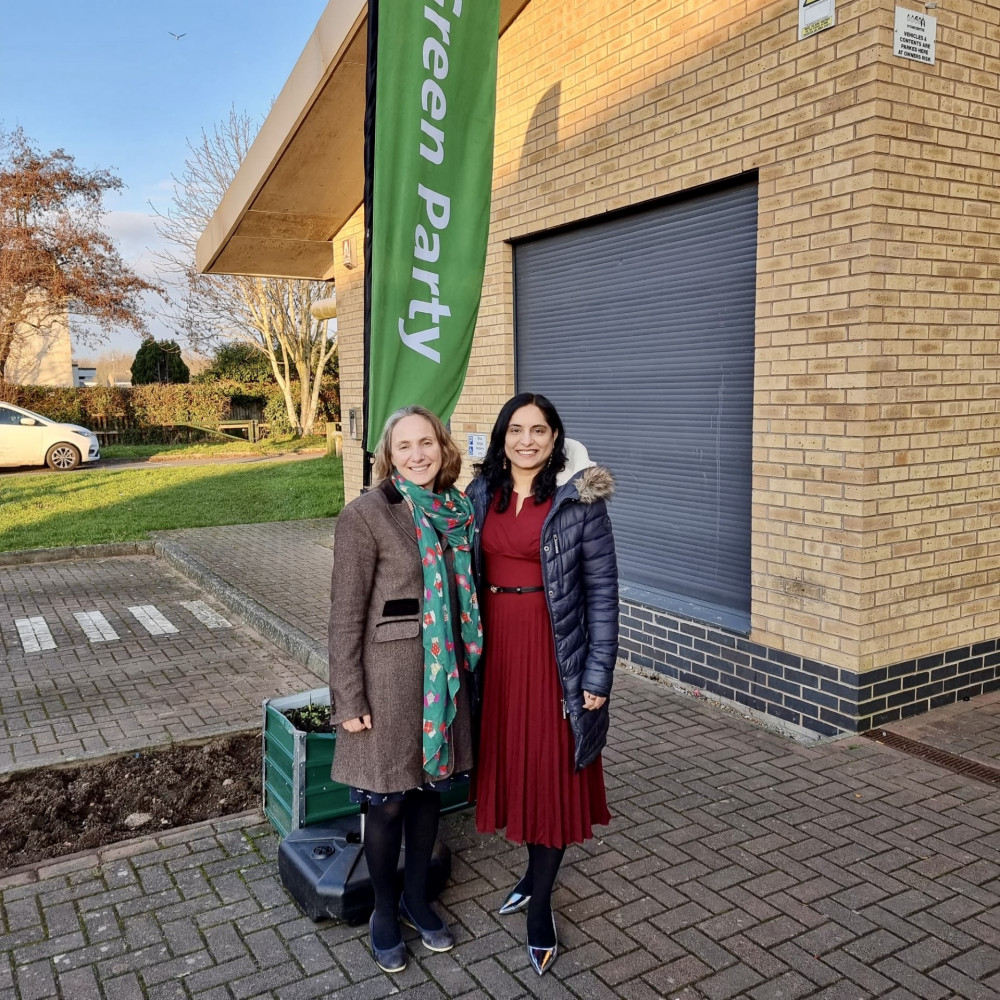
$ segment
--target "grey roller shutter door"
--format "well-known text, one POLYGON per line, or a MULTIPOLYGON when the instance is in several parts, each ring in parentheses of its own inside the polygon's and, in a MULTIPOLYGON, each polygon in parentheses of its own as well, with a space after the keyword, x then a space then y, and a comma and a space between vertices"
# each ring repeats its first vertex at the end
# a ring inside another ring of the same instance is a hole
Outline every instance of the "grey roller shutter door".
POLYGON ((538 391, 554 401, 571 436, 584 442, 595 460, 612 468, 618 490, 611 508, 623 582, 671 610, 695 609, 693 616, 748 627, 750 602, 751 466, 757 213, 757 177, 722 189, 524 242, 515 246, 516 377, 518 391, 538 391))

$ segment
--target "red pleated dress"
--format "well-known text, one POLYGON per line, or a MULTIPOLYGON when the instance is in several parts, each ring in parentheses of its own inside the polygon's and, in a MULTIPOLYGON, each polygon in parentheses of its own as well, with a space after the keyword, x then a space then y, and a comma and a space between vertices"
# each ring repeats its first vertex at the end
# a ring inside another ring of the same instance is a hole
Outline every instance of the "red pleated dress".
POLYGON ((507 587, 541 587, 540 539, 543 522, 551 507, 551 500, 538 505, 528 496, 517 514, 517 494, 513 494, 507 510, 501 513, 491 506, 482 530, 485 657, 485 685, 482 710, 479 756, 474 776, 477 829, 488 834, 502 829, 509 841, 559 847, 591 838, 593 825, 610 822, 600 757, 577 774, 574 769, 574 743, 569 721, 563 717, 562 692, 547 605, 543 591, 524 594, 490 592, 488 585, 507 587))

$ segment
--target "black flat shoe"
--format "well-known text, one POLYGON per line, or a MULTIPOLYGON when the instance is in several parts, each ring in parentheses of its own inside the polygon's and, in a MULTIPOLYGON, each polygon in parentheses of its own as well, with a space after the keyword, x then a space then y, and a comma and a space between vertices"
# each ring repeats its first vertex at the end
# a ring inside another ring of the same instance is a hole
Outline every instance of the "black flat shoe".
POLYGON ((414 929, 420 934, 423 945, 431 951, 436 952, 446 952, 451 950, 455 944, 454 938, 446 923, 441 919, 441 927, 435 930, 431 930, 420 926, 412 916, 406 907, 404 896, 401 895, 399 903, 399 914, 401 922, 414 929))
POLYGON ((553 914, 552 919, 553 935, 556 942, 550 947, 541 948, 532 946, 530 942, 527 942, 527 951, 531 965, 539 976, 544 975, 555 962, 558 952, 558 941, 556 935, 556 928, 555 919, 553 914))
POLYGON ((507 916, 519 912, 527 908, 530 898, 530 894, 526 895, 518 891, 516 886, 508 895, 498 911, 498 915, 507 916))
POLYGON ((406 967, 407 961, 407 955, 405 945, 401 935, 398 944, 386 949, 381 949, 375 946, 373 931, 374 913, 369 922, 369 935, 371 948, 375 962, 382 970, 388 973, 395 973, 403 971, 406 967))

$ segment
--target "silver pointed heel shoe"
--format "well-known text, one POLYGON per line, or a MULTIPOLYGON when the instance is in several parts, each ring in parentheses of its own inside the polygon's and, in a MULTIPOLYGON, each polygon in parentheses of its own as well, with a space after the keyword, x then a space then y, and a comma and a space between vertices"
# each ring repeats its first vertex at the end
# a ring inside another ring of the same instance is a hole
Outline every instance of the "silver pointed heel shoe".
POLYGON ((556 934, 556 928, 555 919, 553 914, 552 919, 553 935, 555 939, 553 946, 542 948, 532 946, 530 942, 527 942, 527 950, 530 962, 538 976, 542 976, 549 970, 556 960, 558 952, 558 940, 556 934))
POLYGON ((503 903, 497 911, 499 915, 504 916, 510 915, 521 911, 527 908, 530 898, 530 894, 525 894, 519 891, 516 885, 507 896, 503 903))

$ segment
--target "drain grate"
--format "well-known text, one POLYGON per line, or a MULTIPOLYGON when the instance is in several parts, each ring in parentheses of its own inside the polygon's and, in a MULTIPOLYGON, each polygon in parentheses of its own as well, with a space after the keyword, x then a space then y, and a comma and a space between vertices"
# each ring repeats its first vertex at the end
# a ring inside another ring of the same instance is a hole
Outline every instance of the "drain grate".
POLYGON ((928 761, 949 770, 995 786, 1000 786, 1000 770, 927 745, 900 735, 881 729, 872 729, 859 735, 888 747, 928 761))

